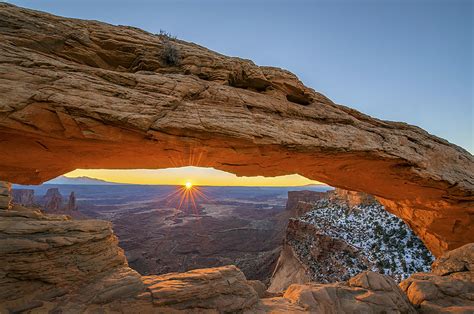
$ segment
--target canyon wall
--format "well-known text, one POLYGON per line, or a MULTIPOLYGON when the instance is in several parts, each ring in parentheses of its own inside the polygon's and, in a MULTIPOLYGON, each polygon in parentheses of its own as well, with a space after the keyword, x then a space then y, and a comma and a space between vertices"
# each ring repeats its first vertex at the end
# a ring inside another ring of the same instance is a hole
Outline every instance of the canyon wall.
POLYGON ((320 192, 305 190, 300 191, 288 191, 288 197, 286 206, 286 210, 291 212, 291 217, 295 217, 300 216, 313 207, 314 203, 324 198, 328 198, 328 194, 333 192, 320 192))
POLYGON ((375 204, 377 203, 376 199, 371 195, 366 193, 359 192, 346 190, 338 188, 336 188, 333 194, 334 194, 334 199, 345 202, 349 207, 353 207, 361 205, 364 206, 375 204))
POLYGON ((291 72, 271 67, 260 67, 248 60, 224 56, 192 43, 153 34, 136 28, 61 17, 0 3, 0 73, 2 101, 0 105, 0 179, 11 182, 36 184, 78 168, 161 168, 193 165, 218 168, 240 175, 262 175, 271 176, 297 173, 333 186, 372 194, 391 212, 405 220, 436 256, 464 244, 474 235, 473 213, 474 192, 474 157, 466 151, 417 127, 403 123, 378 120, 346 107, 334 103, 323 95, 305 86, 291 72), (169 45, 179 52, 179 60, 171 64, 165 54, 169 45))
POLYGON ((269 292, 280 292, 286 290, 290 284, 310 282, 327 283, 345 281, 357 274, 367 270, 389 275, 397 281, 407 278, 411 273, 428 270, 433 258, 424 245, 402 221, 388 212, 372 197, 364 193, 338 189, 324 193, 307 191, 303 193, 288 193, 287 211, 297 213, 303 205, 305 209, 302 214, 291 216, 286 231, 283 248, 272 276, 269 292))
POLYGON ((390 277, 372 272, 363 272, 345 282, 326 284, 308 283, 291 285, 281 294, 274 294, 264 291, 263 285, 257 281, 248 281, 239 269, 232 265, 157 276, 141 276, 128 267, 123 251, 117 246, 117 239, 113 233, 109 222, 94 220, 71 220, 69 216, 44 214, 38 210, 10 203, 10 185, 0 182, 0 245, 0 312, 13 313, 23 312, 86 313, 113 313, 126 311, 136 313, 173 313, 180 311, 195 313, 209 312, 276 313, 354 312, 369 313, 415 313, 415 308, 432 313, 473 311, 474 306, 469 293, 473 288, 473 268, 474 246, 468 245, 444 255, 433 264, 434 273, 415 274, 401 284, 401 289, 390 277))

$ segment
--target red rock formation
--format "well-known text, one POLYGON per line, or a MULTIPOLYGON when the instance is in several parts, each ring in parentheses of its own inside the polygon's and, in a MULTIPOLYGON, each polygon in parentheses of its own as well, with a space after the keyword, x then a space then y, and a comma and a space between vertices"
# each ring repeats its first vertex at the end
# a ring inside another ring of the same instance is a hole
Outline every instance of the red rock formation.
POLYGON ((327 198, 330 192, 321 192, 304 190, 302 191, 288 191, 288 198, 286 206, 286 210, 292 211, 292 217, 296 217, 300 216, 312 208, 315 202, 324 198, 327 198))
POLYGON ((412 304, 423 313, 474 313, 474 300, 473 296, 474 288, 474 243, 472 243, 446 253, 435 261, 432 265, 432 273, 417 273, 399 284, 400 286, 407 295, 412 304))
MULTIPOLYGON (((122 250, 118 247, 109 222, 93 220, 71 221, 67 216, 45 215, 40 212, 14 205, 12 210, 0 210, 0 252, 0 312, 17 312, 33 310, 39 313, 55 310, 59 312, 116 312, 122 309, 135 313, 172 313, 178 310, 192 312, 218 312, 229 311, 254 313, 264 308, 274 307, 276 302, 281 313, 293 308, 311 311, 317 304, 304 298, 304 289, 316 289, 314 285, 293 287, 281 299, 258 299, 266 294, 257 282, 248 282, 243 274, 234 266, 194 270, 184 273, 174 273, 157 276, 146 276, 142 277, 128 267, 122 250)), ((388 280, 384 276, 367 274, 375 277, 370 279, 370 287, 355 283, 317 287, 331 291, 336 288, 336 298, 344 299, 343 308, 376 309, 395 307, 394 303, 372 305, 369 301, 374 299, 387 300, 403 300, 396 287, 384 285, 383 291, 375 285, 388 280)), ((396 305, 402 309, 410 304, 397 301, 396 305)), ((330 308, 329 299, 317 301, 330 308)), ((342 303, 334 299, 333 303, 342 303)))
POLYGON ((285 290, 292 284, 300 284, 312 281, 319 282, 334 282, 349 279, 347 278, 343 279, 348 273, 347 264, 347 260, 365 266, 364 270, 369 268, 371 264, 360 251, 346 243, 345 241, 322 234, 314 226, 295 219, 290 219, 286 231, 285 242, 281 253, 271 279, 270 292, 281 292, 285 290), (294 251, 294 246, 299 246, 297 245, 310 247, 305 260, 294 251), (317 261, 318 265, 317 271, 310 269, 310 265, 313 261, 317 261))
POLYGON ((114 26, 98 22, 63 18, 0 3, 0 73, 2 101, 0 108, 0 179, 18 183, 40 183, 76 168, 161 168, 189 165, 213 167, 242 175, 263 175, 270 176, 297 173, 334 186, 369 193, 376 196, 386 208, 406 221, 436 255, 460 246, 473 237, 474 157, 463 149, 413 126, 402 123, 378 120, 346 107, 335 104, 324 96, 305 86, 291 72, 271 67, 259 67, 248 60, 226 57, 202 47, 179 40, 169 40, 132 27, 114 26), (170 43, 180 54, 179 64, 171 65, 161 58, 161 53, 170 43))
POLYGON ((63 199, 61 194, 60 193, 58 188, 52 188, 48 189, 46 194, 43 196, 42 201, 44 205, 44 210, 47 211, 51 212, 55 212, 59 211, 63 209, 63 199))
POLYGON ((30 189, 12 189, 12 199, 13 203, 18 204, 25 206, 30 206, 34 205, 35 201, 34 196, 34 190, 30 189))
MULTIPOLYGON (((389 277, 371 272, 364 272, 344 283, 291 285, 281 297, 272 297, 261 290, 261 284, 247 281, 242 273, 234 266, 194 270, 189 272, 142 277, 128 266, 123 252, 118 246, 109 222, 94 220, 75 221, 64 215, 46 215, 37 210, 27 208, 14 204, 12 208, 0 210, 0 303, 0 313, 33 311, 39 313, 48 312, 113 313, 125 310, 132 313, 171 313, 182 311, 194 313, 231 311, 247 313, 271 312, 276 313, 340 312, 381 313, 414 313, 414 309, 404 294, 389 277)), ((435 305, 442 311, 446 300, 469 299, 469 292, 472 288, 472 277, 468 272, 472 267, 472 245, 446 255, 435 263, 436 276, 444 276, 444 282, 438 288, 448 294, 435 305), (459 298, 450 296, 459 288, 468 289, 466 294, 461 293, 459 298), (460 279, 465 281, 459 285, 460 279)), ((410 299, 414 289, 418 284, 412 281, 407 288, 410 299)), ((419 296, 426 299, 429 295, 423 290, 419 296)), ((468 305, 461 309, 472 310, 468 305)), ((445 310, 457 310, 448 306, 445 310)), ((2 184, 6 191, 10 188, 2 184)), ((9 195, 1 190, 4 196, 9 195)))
POLYGON ((353 207, 360 205, 367 205, 376 204, 377 202, 375 198, 371 195, 366 193, 346 190, 338 188, 336 188, 333 195, 333 198, 337 200, 345 202, 348 206, 353 207))
POLYGON ((300 284, 307 283, 311 281, 311 277, 308 271, 306 266, 297 258, 295 253, 292 247, 288 244, 284 244, 283 246, 274 271, 272 276, 270 285, 268 291, 272 293, 280 293, 284 291, 292 284, 300 284))
POLYGON ((66 210, 69 211, 76 211, 77 209, 76 201, 76 197, 74 191, 72 191, 69 196, 68 203, 66 207, 66 210))
POLYGON ((407 298, 393 280, 387 276, 372 272, 364 272, 344 282, 329 284, 318 284, 312 283, 291 285, 285 292, 282 298, 263 299, 258 309, 263 312, 280 313, 417 313, 407 299, 407 298))

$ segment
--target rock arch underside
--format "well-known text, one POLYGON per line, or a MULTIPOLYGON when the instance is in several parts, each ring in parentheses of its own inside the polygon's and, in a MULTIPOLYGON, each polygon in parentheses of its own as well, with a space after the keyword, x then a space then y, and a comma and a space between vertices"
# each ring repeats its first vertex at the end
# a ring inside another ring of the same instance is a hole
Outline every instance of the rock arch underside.
POLYGON ((296 173, 338 187, 373 194, 391 212, 402 218, 437 256, 472 241, 474 237, 474 157, 465 150, 414 126, 403 123, 378 120, 338 104, 303 84, 290 72, 278 68, 258 66, 248 60, 225 56, 192 43, 153 34, 132 27, 108 25, 100 22, 63 18, 2 3, 0 12, 0 180, 24 184, 37 184, 77 168, 160 168, 190 165, 212 167, 241 175, 259 175, 272 176, 296 173), (170 45, 179 52, 179 63, 170 65, 163 56, 165 46, 170 45))

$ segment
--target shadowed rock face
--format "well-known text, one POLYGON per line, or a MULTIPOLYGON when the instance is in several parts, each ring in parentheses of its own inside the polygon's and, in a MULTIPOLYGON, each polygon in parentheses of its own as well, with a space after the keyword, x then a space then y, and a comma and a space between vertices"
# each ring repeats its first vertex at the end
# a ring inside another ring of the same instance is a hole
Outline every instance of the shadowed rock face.
POLYGON ((324 96, 305 86, 291 72, 271 67, 260 67, 247 60, 224 56, 197 45, 178 40, 170 40, 132 27, 114 26, 98 22, 63 18, 2 3, 0 7, 0 144, 0 180, 20 183, 39 183, 77 168, 159 168, 189 165, 210 166, 242 175, 263 175, 270 176, 296 173, 339 187, 374 194, 388 209, 406 221, 436 255, 465 244, 474 232, 472 213, 474 196, 474 158, 466 151, 418 128, 404 123, 381 121, 332 102, 324 96), (169 43, 179 51, 180 61, 171 67, 162 54, 169 43))
POLYGON ((6 210, 10 209, 11 205, 11 184, 9 183, 0 181, 0 210, 6 210))
POLYGON ((73 211, 77 210, 76 199, 75 192, 71 192, 69 196, 68 201, 66 208, 67 211, 73 211))
POLYGON ((46 194, 43 198, 44 207, 46 211, 52 211, 50 212, 62 210, 63 205, 63 198, 61 194, 60 193, 58 188, 52 188, 48 189, 46 194))
POLYGON ((31 206, 35 204, 34 194, 34 190, 30 189, 13 189, 12 192, 12 202, 18 204, 25 206, 31 206))

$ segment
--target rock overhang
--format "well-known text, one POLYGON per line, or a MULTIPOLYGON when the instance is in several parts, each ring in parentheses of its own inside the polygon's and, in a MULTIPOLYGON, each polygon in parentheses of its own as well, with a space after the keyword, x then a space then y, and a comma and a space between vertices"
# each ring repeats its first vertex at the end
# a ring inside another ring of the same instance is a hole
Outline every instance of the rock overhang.
POLYGON ((0 7, 0 90, 2 94, 0 105, 0 179, 17 183, 39 183, 77 168, 163 168, 189 165, 210 166, 242 175, 278 175, 295 173, 339 187, 373 194, 391 211, 408 223, 436 255, 465 243, 473 238, 474 178, 474 157, 466 151, 416 127, 401 123, 378 120, 346 107, 335 104, 323 95, 305 86, 291 72, 271 67, 260 67, 247 60, 224 56, 197 45, 156 35, 134 28, 59 17, 2 3, 0 7), (166 41, 180 50, 181 59, 178 66, 165 65, 160 56, 166 41))

